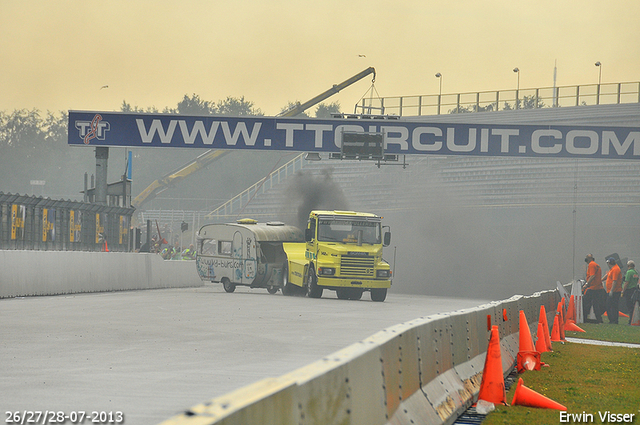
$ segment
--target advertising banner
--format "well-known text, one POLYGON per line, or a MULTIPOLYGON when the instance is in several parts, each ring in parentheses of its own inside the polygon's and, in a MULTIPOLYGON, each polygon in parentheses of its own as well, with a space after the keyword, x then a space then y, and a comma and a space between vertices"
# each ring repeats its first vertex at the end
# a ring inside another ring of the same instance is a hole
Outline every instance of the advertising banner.
POLYGON ((19 205, 13 204, 11 207, 11 240, 24 240, 26 211, 26 207, 23 205, 19 205))
POLYGON ((127 242, 128 235, 129 229, 129 217, 122 215, 120 216, 119 225, 119 244, 122 244, 127 242))
POLYGON ((44 208, 42 215, 42 242, 55 241, 55 223, 56 213, 55 209, 50 209, 44 208))
POLYGON ((82 211, 70 210, 69 229, 70 234, 69 235, 69 241, 78 243, 81 242, 82 220, 82 211))
POLYGON ((98 244, 104 243, 106 239, 106 214, 102 213, 96 213, 95 218, 96 225, 95 230, 96 228, 95 235, 95 243, 98 244))
POLYGON ((344 133, 383 134, 385 154, 413 154, 587 158, 640 159, 640 128, 600 126, 504 125, 482 124, 432 123, 397 119, 354 119, 344 118, 326 119, 269 117, 191 116, 167 114, 145 114, 69 111, 68 144, 84 146, 173 147, 185 148, 271 150, 310 152, 340 152, 344 133))

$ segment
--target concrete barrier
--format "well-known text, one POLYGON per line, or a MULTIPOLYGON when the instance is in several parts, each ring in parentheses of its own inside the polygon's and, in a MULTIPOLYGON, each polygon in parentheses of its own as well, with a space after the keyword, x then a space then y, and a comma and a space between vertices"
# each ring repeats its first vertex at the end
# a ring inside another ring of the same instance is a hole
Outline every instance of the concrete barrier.
POLYGON ((559 296, 555 290, 526 296, 516 296, 500 302, 494 302, 471 309, 420 318, 388 328, 312 364, 277 378, 270 378, 193 407, 182 414, 166 420, 163 425, 250 425, 254 424, 303 425, 351 424, 360 425, 450 424, 475 401, 480 387, 491 325, 499 325, 504 376, 508 375, 514 368, 519 346, 519 310, 525 311, 531 328, 537 323, 540 305, 545 305, 548 320, 554 316, 559 296))
POLYGON ((53 295, 77 293, 202 286, 203 284, 198 275, 193 261, 164 261, 159 255, 142 253, 55 251, 0 250, 0 298, 42 295, 53 295))

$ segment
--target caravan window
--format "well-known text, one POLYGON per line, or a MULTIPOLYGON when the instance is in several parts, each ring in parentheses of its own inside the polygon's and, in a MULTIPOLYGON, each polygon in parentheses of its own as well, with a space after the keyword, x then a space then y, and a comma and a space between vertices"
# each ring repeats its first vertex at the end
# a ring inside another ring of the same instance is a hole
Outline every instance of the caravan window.
POLYGON ((200 239, 198 246, 198 251, 199 255, 212 256, 216 255, 217 249, 217 245, 215 240, 209 239, 200 239))
POLYGON ((230 241, 218 241, 218 254, 221 255, 226 255, 231 256, 232 250, 232 242, 230 241))

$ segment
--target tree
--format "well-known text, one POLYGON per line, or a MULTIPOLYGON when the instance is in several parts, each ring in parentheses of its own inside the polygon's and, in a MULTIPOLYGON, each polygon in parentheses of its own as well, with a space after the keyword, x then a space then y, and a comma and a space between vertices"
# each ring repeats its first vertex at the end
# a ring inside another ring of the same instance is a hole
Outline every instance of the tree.
MULTIPOLYGON (((297 101, 293 102, 289 101, 283 108, 281 108, 279 115, 281 115, 301 105, 301 101, 297 101)), ((304 111, 299 114, 295 116, 300 117, 307 117, 308 119, 309 115, 305 112, 304 111)))
POLYGON ((178 103, 177 108, 177 113, 181 114, 190 115, 208 115, 215 114, 217 111, 216 107, 213 102, 201 100, 199 96, 194 93, 190 99, 185 93, 183 100, 178 103))
MULTIPOLYGON (((155 107, 149 107, 145 109, 137 107, 137 106, 132 107, 130 104, 123 100, 123 102, 121 106, 121 112, 132 113, 157 113, 159 112, 157 108, 155 107)), ((167 108, 162 112, 168 113, 173 112, 175 113, 175 110, 167 110, 167 108)))
POLYGON ((528 95, 530 96, 525 96, 521 99, 519 99, 512 105, 507 102, 504 103, 503 110, 522 109, 536 109, 545 107, 544 101, 533 95, 528 95))
POLYGON ((333 114, 337 114, 341 113, 340 109, 341 109, 340 103, 338 101, 327 104, 322 103, 317 106, 315 110, 315 118, 331 118, 333 114))
POLYGON ((216 106, 218 114, 225 115, 248 116, 248 115, 259 116, 263 115, 262 111, 258 108, 254 108, 254 103, 245 100, 244 96, 237 98, 229 96, 224 100, 219 101, 216 106))

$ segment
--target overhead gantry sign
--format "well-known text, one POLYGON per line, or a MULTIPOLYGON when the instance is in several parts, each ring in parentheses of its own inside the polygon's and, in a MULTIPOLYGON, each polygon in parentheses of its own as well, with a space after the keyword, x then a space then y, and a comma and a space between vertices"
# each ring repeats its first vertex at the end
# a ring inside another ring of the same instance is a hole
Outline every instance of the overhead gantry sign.
POLYGON ((272 150, 340 153, 344 134, 382 134, 385 154, 421 154, 539 157, 564 157, 612 159, 640 159, 640 129, 624 127, 579 126, 455 124, 408 121, 392 117, 366 117, 322 119, 266 117, 192 116, 160 114, 140 114, 79 111, 69 111, 68 145, 111 147, 166 147, 218 149, 272 150))

